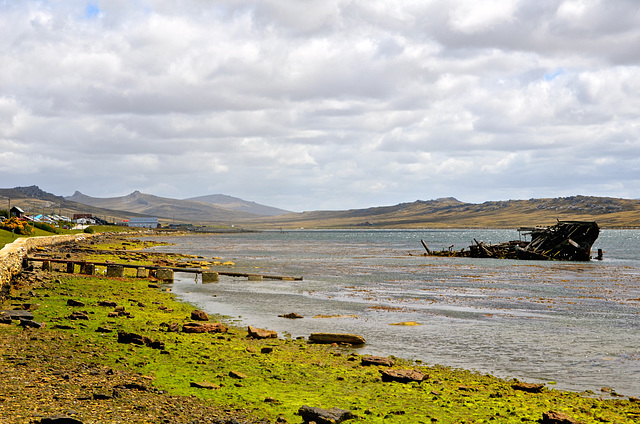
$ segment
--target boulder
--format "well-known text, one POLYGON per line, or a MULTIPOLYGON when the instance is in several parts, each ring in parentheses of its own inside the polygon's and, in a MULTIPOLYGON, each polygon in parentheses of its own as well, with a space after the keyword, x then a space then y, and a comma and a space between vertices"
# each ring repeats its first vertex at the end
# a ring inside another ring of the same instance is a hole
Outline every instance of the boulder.
POLYGON ((277 338, 277 332, 270 330, 252 327, 253 326, 249 326, 248 329, 248 337, 256 339, 260 339, 277 338))
POLYGON ((26 328, 41 328, 45 326, 45 324, 43 323, 37 322, 33 320, 25 319, 21 319, 19 325, 26 328))
POLYGON ((302 417, 305 423, 309 423, 314 422, 318 424, 338 424, 350 419, 356 418, 354 414, 350 411, 336 408, 328 409, 317 408, 304 405, 298 411, 299 415, 302 417))
POLYGON ((358 345, 365 344, 365 340, 364 337, 358 335, 342 333, 312 333, 309 337, 309 341, 314 343, 329 344, 337 343, 338 344, 343 344, 358 345))
POLYGON ((385 366, 389 367, 394 366, 395 362, 392 358, 377 356, 366 356, 361 359, 361 365, 366 366, 385 366))
POLYGON ((114 307, 114 309, 117 305, 117 303, 113 301, 99 301, 98 304, 98 306, 109 307, 114 307))
POLYGON ((78 307, 84 307, 85 305, 85 303, 74 299, 68 299, 66 304, 67 306, 78 307))
POLYGON ((382 377, 382 382, 396 382, 405 383, 416 382, 420 383, 428 378, 428 376, 417 370, 401 369, 403 370, 380 370, 382 377))
POLYGON ((195 310, 191 312, 191 319, 192 319, 196 321, 209 321, 209 319, 208 314, 201 310, 195 310))
POLYGON ((203 323, 189 322, 184 324, 183 323, 182 332, 187 333, 226 333, 228 329, 226 326, 220 323, 203 323))

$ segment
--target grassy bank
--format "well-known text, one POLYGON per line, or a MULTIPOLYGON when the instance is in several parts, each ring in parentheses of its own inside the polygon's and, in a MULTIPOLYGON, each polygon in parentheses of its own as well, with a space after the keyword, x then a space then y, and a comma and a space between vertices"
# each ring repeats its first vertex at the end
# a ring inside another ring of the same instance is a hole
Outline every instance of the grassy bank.
MULTIPOLYGON (((168 285, 137 278, 112 278, 36 272, 24 275, 1 309, 30 307, 37 322, 47 323, 43 329, 23 329, 14 324, 0 326, 0 337, 10 342, 0 345, 0 372, 9 385, 0 385, 0 422, 30 422, 40 416, 73 411, 75 417, 86 422, 159 422, 166 413, 172 422, 215 422, 210 417, 242 416, 243 422, 302 423, 297 411, 303 405, 351 410, 357 417, 352 422, 377 423, 538 423, 547 411, 558 411, 582 423, 633 423, 640 421, 640 402, 622 398, 600 400, 588 395, 543 388, 539 393, 530 393, 515 383, 472 372, 419 364, 396 359, 393 369, 416 369, 428 377, 420 383, 383 382, 380 371, 388 368, 379 366, 363 366, 356 349, 308 344, 306 340, 293 340, 284 338, 257 340, 248 338, 246 329, 229 327, 228 332, 196 334, 172 331, 191 321, 192 306, 176 301, 168 285), (147 337, 158 348, 117 342, 119 330, 147 337), (104 301, 114 302, 117 306, 99 306, 104 301), (72 319, 75 313, 89 319, 72 319), (70 299, 83 305, 69 306, 70 299)), ((137 246, 106 244, 122 259, 123 251, 137 246)), ((211 317, 211 321, 220 321, 223 317, 211 317)))

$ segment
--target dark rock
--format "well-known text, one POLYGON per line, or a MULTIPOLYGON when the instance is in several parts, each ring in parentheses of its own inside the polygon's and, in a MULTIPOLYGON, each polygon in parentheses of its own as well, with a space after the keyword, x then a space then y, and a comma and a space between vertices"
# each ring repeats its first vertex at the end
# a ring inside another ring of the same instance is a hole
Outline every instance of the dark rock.
POLYGON ((382 377, 382 382, 401 382, 399 383, 421 382, 427 379, 429 377, 421 372, 416 370, 411 370, 404 369, 400 370, 380 370, 382 377))
POLYGON ((264 354, 269 354, 273 352, 273 348, 271 347, 262 347, 261 349, 261 353, 264 354))
POLYGON ((343 344, 358 345, 365 344, 365 339, 361 336, 352 334, 336 333, 312 333, 309 337, 309 341, 313 343, 332 344, 332 343, 343 344))
POLYGON ((352 412, 336 408, 328 409, 306 406, 306 405, 300 408, 298 412, 303 419, 305 423, 309 423, 314 422, 318 424, 337 424, 350 419, 356 418, 352 412))
POLYGON ((88 312, 84 311, 74 311, 71 315, 67 316, 67 319, 74 320, 89 320, 88 312))
POLYGON ((512 384, 512 386, 511 386, 514 390, 518 390, 527 392, 532 393, 541 393, 545 387, 544 384, 528 383, 519 382, 512 384))
POLYGON ((67 306, 78 307, 84 307, 86 303, 72 299, 68 299, 66 304, 67 306))
POLYGON ((361 359, 361 365, 366 366, 385 366, 389 367, 394 366, 395 362, 392 358, 377 356, 366 356, 361 359))
POLYGON ((94 392, 93 395, 93 399, 96 400, 106 400, 113 399, 113 396, 106 393, 100 392, 94 392))
POLYGON ((277 338, 277 332, 270 330, 252 327, 253 326, 249 326, 248 329, 248 337, 256 339, 260 339, 277 338))
POLYGON ((96 332, 105 333, 110 333, 114 331, 111 328, 102 326, 99 326, 96 330, 96 332))
POLYGON ((543 417, 540 424, 578 424, 578 421, 577 421, 565 414, 560 412, 554 411, 548 411, 550 412, 543 413, 543 417))
POLYGON ((153 349, 164 350, 165 348, 165 344, 163 341, 159 341, 158 340, 154 341, 151 341, 145 345, 153 349))
POLYGON ((75 327, 70 325, 62 324, 56 324, 52 327, 56 329, 71 330, 75 329, 75 327))
POLYGON ((118 335, 117 342, 127 344, 145 345, 152 341, 148 337, 133 333, 122 331, 118 331, 118 335))
POLYGON ((204 311, 200 310, 195 310, 191 312, 191 319, 195 320, 196 321, 209 321, 209 317, 208 316, 204 311))
POLYGON ((98 306, 107 307, 116 307, 117 305, 117 303, 113 301, 99 301, 98 304, 98 306))
POLYGON ((41 424, 83 424, 83 422, 74 418, 63 415, 55 415, 43 418, 40 421, 41 424))
POLYGON ((289 314, 278 315, 278 317, 286 318, 291 319, 299 319, 304 318, 304 317, 296 313, 287 313, 289 314))
POLYGON ((40 323, 32 320, 26 319, 21 319, 19 325, 26 328, 36 328, 38 329, 44 327, 45 325, 44 323, 40 323))
POLYGON ((182 331, 186 333, 226 333, 228 329, 226 326, 220 323, 184 323, 182 329, 182 331))
POLYGON ((0 324, 12 324, 12 320, 10 316, 1 315, 0 318, 0 324))

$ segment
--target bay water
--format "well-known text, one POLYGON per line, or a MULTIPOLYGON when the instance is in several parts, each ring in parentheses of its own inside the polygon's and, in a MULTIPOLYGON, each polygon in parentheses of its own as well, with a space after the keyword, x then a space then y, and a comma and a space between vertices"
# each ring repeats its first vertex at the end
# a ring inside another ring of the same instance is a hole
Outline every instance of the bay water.
POLYGON ((604 260, 585 262, 548 262, 423 256, 422 239, 432 250, 468 248, 475 240, 493 243, 520 239, 516 230, 474 230, 399 230, 271 231, 251 233, 173 236, 162 239, 174 244, 153 249, 233 261, 235 266, 213 267, 218 270, 303 277, 302 281, 257 280, 220 276, 220 283, 203 284, 191 274, 178 273, 172 290, 181 299, 191 303, 211 314, 225 315, 236 325, 274 329, 280 336, 305 337, 314 332, 342 332, 363 335, 367 342, 357 353, 400 357, 527 381, 548 383, 551 388, 599 393, 603 386, 623 395, 640 397, 640 230, 603 230, 593 248, 604 250, 604 260), (286 319, 277 316, 293 312, 303 315, 305 319, 286 319), (393 325, 415 321, 418 325, 393 325))

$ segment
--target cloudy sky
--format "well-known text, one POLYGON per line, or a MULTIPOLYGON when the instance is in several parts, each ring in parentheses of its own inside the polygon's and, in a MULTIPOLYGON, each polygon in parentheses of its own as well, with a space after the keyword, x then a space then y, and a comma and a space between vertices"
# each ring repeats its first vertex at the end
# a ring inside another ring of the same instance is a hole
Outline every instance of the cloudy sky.
POLYGON ((361 208, 453 196, 465 202, 584 195, 640 198, 640 2, 636 0, 188 0, 22 1, 0 0, 0 188, 35 185, 55 194, 69 196, 76 190, 95 197, 121 196, 136 190, 165 197, 181 198, 220 193, 294 211, 361 208))

